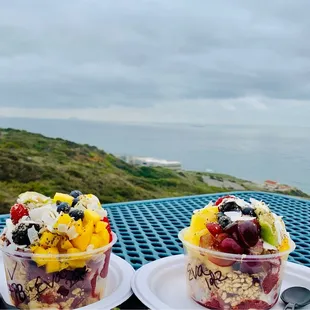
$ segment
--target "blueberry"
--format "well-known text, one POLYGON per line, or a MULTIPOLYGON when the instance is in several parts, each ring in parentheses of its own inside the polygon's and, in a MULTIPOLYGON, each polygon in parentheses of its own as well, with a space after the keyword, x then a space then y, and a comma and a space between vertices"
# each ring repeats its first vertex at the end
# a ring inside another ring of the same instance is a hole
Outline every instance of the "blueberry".
POLYGON ((228 225, 232 223, 230 218, 223 213, 221 212, 219 212, 217 216, 218 218, 218 222, 223 229, 228 226, 228 225))
POLYGON ((76 198, 81 195, 83 195, 81 191, 78 190, 74 190, 70 192, 70 196, 74 197, 75 198, 76 198))
POLYGON ((78 203, 79 199, 79 197, 75 197, 77 198, 74 198, 72 202, 71 207, 73 207, 78 203))
POLYGON ((250 207, 244 207, 242 210, 242 214, 244 215, 248 215, 253 217, 257 217, 256 216, 254 209, 250 207))
POLYGON ((38 233, 41 229, 41 226, 38 224, 30 224, 29 228, 33 226, 38 233))
POLYGON ((241 262, 240 264, 240 262, 236 262, 232 265, 232 269, 236 271, 240 271, 241 262))
POLYGON ((80 268, 75 268, 74 272, 73 270, 74 276, 76 278, 81 280, 85 280, 84 279, 88 271, 85 265, 84 267, 80 268))
POLYGON ((217 217, 218 219, 223 216, 224 216, 226 215, 222 212, 218 212, 217 217))
POLYGON ((77 220, 85 218, 84 217, 84 211, 77 209, 73 209, 75 210, 71 210, 69 213, 69 215, 77 221, 77 220))
POLYGON ((68 296, 68 295, 70 291, 64 286, 60 286, 57 292, 59 294, 65 297, 68 296))
POLYGON ((223 204, 219 207, 219 211, 223 212, 234 211, 239 211, 241 210, 240 206, 239 206, 233 201, 229 202, 223 204))
POLYGON ((59 213, 61 212, 65 213, 69 213, 70 209, 70 208, 69 204, 65 202, 61 202, 58 206, 57 208, 57 212, 59 213))
POLYGON ((37 230, 35 231, 39 231, 41 227, 37 224, 29 224, 27 225, 23 223, 21 224, 19 224, 12 232, 12 239, 15 244, 20 245, 30 245, 30 241, 28 235, 28 229, 32 227, 33 227, 37 230))
POLYGON ((57 206, 61 204, 62 202, 59 200, 57 200, 56 203, 57 206))

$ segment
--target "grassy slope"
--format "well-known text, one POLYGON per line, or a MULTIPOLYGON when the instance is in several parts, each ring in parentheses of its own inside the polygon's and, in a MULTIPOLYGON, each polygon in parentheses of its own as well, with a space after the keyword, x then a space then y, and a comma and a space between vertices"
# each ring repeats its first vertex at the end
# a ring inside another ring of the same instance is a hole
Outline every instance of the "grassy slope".
POLYGON ((85 193, 93 193, 98 196, 103 203, 146 199, 218 192, 230 190, 209 186, 202 181, 201 173, 189 172, 175 172, 160 168, 136 167, 129 165, 113 156, 93 146, 77 144, 66 140, 48 138, 41 135, 12 129, 0 129, 0 213, 7 213, 19 193, 30 190, 40 192, 46 195, 53 195, 56 191, 68 192, 74 189, 79 189, 85 193))
POLYGON ((205 185, 196 175, 188 176, 184 174, 158 168, 136 167, 129 165, 111 155, 95 147, 77 144, 66 140, 47 138, 41 135, 10 129, 0 129, 0 213, 6 213, 18 194, 28 190, 37 191, 51 196, 56 191, 68 192, 73 189, 79 189, 86 193, 95 193, 103 203, 155 198, 162 197, 209 193, 222 190, 205 185))

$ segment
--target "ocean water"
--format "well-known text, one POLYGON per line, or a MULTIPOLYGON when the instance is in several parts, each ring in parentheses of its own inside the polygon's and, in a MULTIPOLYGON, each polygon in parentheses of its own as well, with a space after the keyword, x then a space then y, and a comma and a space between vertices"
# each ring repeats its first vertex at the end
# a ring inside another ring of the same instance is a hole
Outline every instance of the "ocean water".
POLYGON ((262 183, 267 178, 298 187, 310 194, 310 128, 292 127, 226 126, 209 125, 205 126, 183 125, 142 125, 92 122, 73 120, 46 120, 24 119, 0 118, 0 127, 7 127, 22 129, 52 137, 59 137, 80 143, 85 143, 99 147, 110 153, 153 157, 170 160, 177 160, 181 162, 184 169, 202 171, 211 170, 215 172, 225 173, 262 183))

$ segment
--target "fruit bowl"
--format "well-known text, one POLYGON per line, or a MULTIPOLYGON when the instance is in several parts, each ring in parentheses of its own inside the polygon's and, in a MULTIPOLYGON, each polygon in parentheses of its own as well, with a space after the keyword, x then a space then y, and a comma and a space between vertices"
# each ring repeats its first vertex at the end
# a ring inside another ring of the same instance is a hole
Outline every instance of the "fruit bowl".
MULTIPOLYGON (((188 293, 191 298, 202 306, 213 309, 269 309, 278 301, 283 274, 288 256, 295 248, 294 242, 290 241, 289 250, 273 254, 258 255, 236 254, 227 253, 234 249, 234 253, 238 253, 238 249, 239 245, 233 243, 229 237, 221 241, 221 251, 212 250, 194 245, 183 238, 190 228, 186 228, 179 232, 179 238, 183 244, 186 260, 186 278, 188 293)), ((244 242, 251 242, 245 233, 244 242)))
POLYGON ((20 251, 15 251, 2 247, 0 248, 3 253, 3 260, 9 293, 13 304, 17 307, 23 309, 51 308, 56 309, 73 309, 88 305, 101 299, 105 296, 106 281, 112 247, 117 240, 117 236, 112 232, 112 240, 105 246, 84 252, 65 254, 36 254, 20 251))

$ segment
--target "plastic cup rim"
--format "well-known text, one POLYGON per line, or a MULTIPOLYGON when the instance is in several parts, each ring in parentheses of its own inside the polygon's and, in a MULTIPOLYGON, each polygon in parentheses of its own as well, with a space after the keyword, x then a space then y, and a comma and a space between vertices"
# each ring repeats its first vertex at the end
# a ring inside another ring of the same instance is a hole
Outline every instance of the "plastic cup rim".
POLYGON ((288 255, 295 250, 296 246, 294 242, 290 239, 290 249, 286 251, 280 252, 273 254, 256 255, 240 254, 234 254, 222 252, 220 252, 196 246, 185 240, 184 239, 184 235, 185 231, 189 229, 189 227, 185 227, 187 228, 184 228, 179 232, 178 237, 184 245, 192 250, 194 250, 204 254, 208 254, 217 257, 225 258, 235 260, 245 260, 247 259, 252 260, 257 259, 264 260, 271 259, 288 255))
POLYGON ((26 259, 46 259, 50 260, 57 259, 71 259, 82 258, 90 256, 95 255, 101 252, 105 252, 109 249, 116 243, 117 239, 117 235, 113 232, 111 232, 112 234, 112 239, 110 243, 102 247, 88 251, 81 252, 69 254, 34 254, 30 252, 26 252, 11 250, 7 250, 7 248, 2 246, 0 246, 0 250, 5 254, 26 259))

